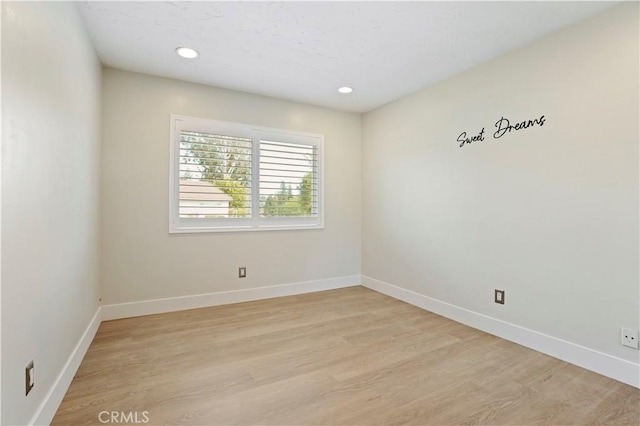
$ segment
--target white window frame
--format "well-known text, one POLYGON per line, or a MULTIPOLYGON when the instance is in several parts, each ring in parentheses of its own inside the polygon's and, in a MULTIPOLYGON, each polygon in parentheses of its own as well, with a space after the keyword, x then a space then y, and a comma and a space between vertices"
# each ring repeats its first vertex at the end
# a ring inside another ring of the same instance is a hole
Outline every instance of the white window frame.
POLYGON ((324 159, 323 154, 324 136, 320 134, 302 132, 257 126, 171 114, 169 179, 169 233, 235 232, 242 231, 324 229, 324 159), (180 184, 179 159, 180 135, 183 130, 240 137, 252 140, 251 218, 179 218, 179 188, 180 184), (317 217, 259 217, 260 204, 259 183, 260 169, 260 140, 316 146, 317 159, 317 217))

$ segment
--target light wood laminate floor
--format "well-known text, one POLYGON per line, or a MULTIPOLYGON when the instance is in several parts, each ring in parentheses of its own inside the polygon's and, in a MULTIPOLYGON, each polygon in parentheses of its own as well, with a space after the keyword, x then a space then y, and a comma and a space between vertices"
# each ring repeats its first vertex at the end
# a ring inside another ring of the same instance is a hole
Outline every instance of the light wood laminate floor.
POLYGON ((138 421, 144 420, 143 411, 151 424, 230 425, 324 425, 593 424, 640 424, 640 390, 476 330, 361 287, 350 288, 261 301, 104 322, 89 349, 52 424, 59 425, 101 424, 98 417, 101 411, 138 412, 138 421))

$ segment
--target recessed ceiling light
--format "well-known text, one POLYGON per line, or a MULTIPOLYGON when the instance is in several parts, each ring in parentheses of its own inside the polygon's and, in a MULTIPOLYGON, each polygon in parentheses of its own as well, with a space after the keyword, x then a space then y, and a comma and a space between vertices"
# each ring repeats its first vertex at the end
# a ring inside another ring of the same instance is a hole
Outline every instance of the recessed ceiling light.
POLYGON ((177 48, 176 49, 176 53, 180 56, 187 59, 194 59, 198 57, 199 53, 195 50, 191 48, 187 47, 179 47, 177 48))
POLYGON ((344 94, 348 94, 353 92, 353 88, 346 86, 342 87, 341 86, 338 90, 338 92, 344 94))

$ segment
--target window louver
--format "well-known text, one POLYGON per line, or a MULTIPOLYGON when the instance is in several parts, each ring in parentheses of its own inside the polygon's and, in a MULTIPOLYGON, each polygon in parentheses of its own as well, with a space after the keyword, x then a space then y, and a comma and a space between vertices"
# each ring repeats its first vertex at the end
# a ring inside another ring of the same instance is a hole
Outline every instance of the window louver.
POLYGON ((260 141, 260 177, 259 182, 260 204, 260 214, 265 217, 312 217, 317 216, 318 201, 317 170, 318 164, 316 146, 268 141, 260 141))

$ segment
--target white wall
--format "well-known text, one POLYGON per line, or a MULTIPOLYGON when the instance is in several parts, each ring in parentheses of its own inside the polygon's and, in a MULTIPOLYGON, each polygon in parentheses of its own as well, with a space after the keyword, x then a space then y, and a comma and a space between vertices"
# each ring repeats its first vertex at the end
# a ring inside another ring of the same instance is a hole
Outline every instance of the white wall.
POLYGON ((102 283, 103 303, 110 304, 259 287, 354 275, 360 275, 361 208, 361 119, 359 115, 169 79, 105 68, 103 83, 102 208, 102 283), (324 134, 325 138, 325 230, 312 230, 185 234, 168 234, 169 139, 170 116, 176 114, 324 134), (237 279, 238 266, 247 266, 248 278, 237 279))
POLYGON ((67 3, 2 2, 2 304, 2 424, 12 425, 28 423, 50 390, 85 329, 98 309, 99 287, 99 175, 100 65, 74 5, 67 3), (25 397, 24 369, 30 360, 35 361, 35 388, 25 397))
POLYGON ((583 346, 628 361, 638 362, 638 351, 620 346, 620 326, 639 329, 638 221, 638 154, 639 128, 638 3, 627 3, 422 91, 365 114, 363 121, 363 275, 454 305, 583 346), (494 125, 503 115, 513 122, 536 118, 546 116, 545 126, 526 129, 493 140, 494 125), (473 135, 485 126, 485 140, 460 147, 456 140, 461 131, 473 135), (506 305, 493 304, 493 289, 506 289, 506 305))

